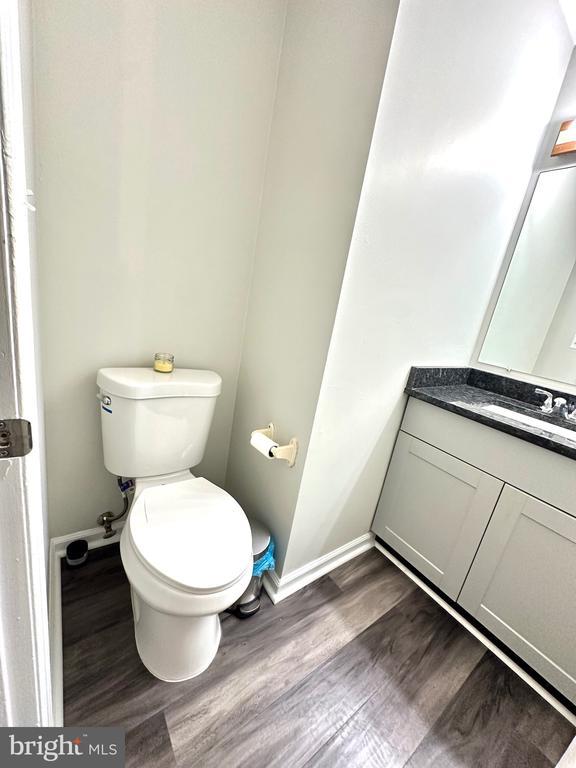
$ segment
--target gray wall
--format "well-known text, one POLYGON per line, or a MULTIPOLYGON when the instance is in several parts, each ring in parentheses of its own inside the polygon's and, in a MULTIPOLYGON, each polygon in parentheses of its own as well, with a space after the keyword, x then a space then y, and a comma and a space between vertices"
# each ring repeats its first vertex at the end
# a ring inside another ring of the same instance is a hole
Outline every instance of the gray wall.
POLYGON ((103 467, 95 383, 96 370, 103 366, 150 365, 154 351, 172 351, 180 367, 214 368, 223 376, 224 384, 204 461, 197 471, 220 484, 224 479, 250 278, 285 12, 283 0, 170 0, 33 0, 37 181, 37 218, 42 342, 47 436, 49 512, 52 536, 93 527, 98 513, 120 505, 114 479, 103 467))
POLYGON ((289 3, 279 74, 252 285, 235 410, 226 485, 249 513, 259 517, 270 526, 279 544, 279 572, 288 541, 303 467, 353 226, 397 9, 397 0, 297 0, 289 3), (290 469, 282 462, 268 462, 249 445, 250 431, 266 425, 273 420, 283 441, 295 435, 301 443, 297 466, 290 469))
POLYGON ((96 369, 103 366, 148 365, 155 351, 173 351, 180 367, 207 367, 219 371, 225 380, 204 462, 195 470, 236 493, 249 512, 278 514, 269 523, 282 534, 293 510, 331 330, 395 18, 397 0, 173 0, 166 4, 155 0, 33 0, 35 54, 37 182, 41 320, 48 451, 50 533, 55 536, 93 526, 98 513, 120 504, 114 480, 103 468, 98 411, 94 397, 96 369), (299 435, 303 449, 296 469, 267 465, 247 444, 250 431, 273 418, 284 436, 299 435), (225 476, 235 400, 236 416, 227 483, 225 476), (237 402, 236 386, 241 356, 243 361, 237 402))

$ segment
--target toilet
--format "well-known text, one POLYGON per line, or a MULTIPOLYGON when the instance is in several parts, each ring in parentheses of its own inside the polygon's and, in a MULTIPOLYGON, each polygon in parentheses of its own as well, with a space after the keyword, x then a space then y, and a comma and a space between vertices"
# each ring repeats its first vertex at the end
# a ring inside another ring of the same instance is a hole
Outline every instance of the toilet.
POLYGON ((221 390, 221 378, 217 373, 205 370, 177 369, 170 373, 159 373, 147 368, 102 368, 97 375, 105 467, 114 475, 135 480, 134 498, 120 540, 121 558, 130 584, 136 644, 142 662, 155 677, 168 682, 182 681, 199 675, 210 665, 218 650, 221 633, 219 614, 235 603, 245 590, 251 578, 253 561, 250 525, 240 505, 225 491, 204 478, 194 476, 190 470, 202 460, 217 398, 221 390))

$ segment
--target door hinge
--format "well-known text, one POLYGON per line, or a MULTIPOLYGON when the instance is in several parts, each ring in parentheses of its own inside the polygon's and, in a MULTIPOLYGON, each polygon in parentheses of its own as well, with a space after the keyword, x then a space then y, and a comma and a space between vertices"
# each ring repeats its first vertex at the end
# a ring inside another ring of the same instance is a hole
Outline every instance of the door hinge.
POLYGON ((0 459, 26 456, 33 449, 31 423, 22 419, 0 419, 0 459))

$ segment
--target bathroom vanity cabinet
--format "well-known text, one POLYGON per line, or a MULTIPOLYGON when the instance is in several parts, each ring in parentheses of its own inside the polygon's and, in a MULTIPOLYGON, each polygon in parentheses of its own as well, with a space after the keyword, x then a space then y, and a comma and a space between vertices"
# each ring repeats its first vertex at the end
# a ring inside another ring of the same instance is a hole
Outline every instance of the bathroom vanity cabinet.
POLYGON ((576 464, 570 459, 430 404, 410 398, 373 523, 373 531, 451 599, 455 601, 566 696, 576 704, 576 464))
POLYGON ((453 599, 457 598, 503 486, 503 482, 480 470, 402 431, 399 435, 374 523, 374 530, 433 583, 453 599))

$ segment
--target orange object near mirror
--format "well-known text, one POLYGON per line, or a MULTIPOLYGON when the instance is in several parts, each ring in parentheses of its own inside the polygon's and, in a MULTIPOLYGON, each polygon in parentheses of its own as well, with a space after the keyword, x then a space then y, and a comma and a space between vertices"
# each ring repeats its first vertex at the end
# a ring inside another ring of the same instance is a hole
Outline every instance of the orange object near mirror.
POLYGON ((551 153, 551 156, 555 156, 576 151, 576 119, 565 121, 561 124, 558 137, 551 153))

